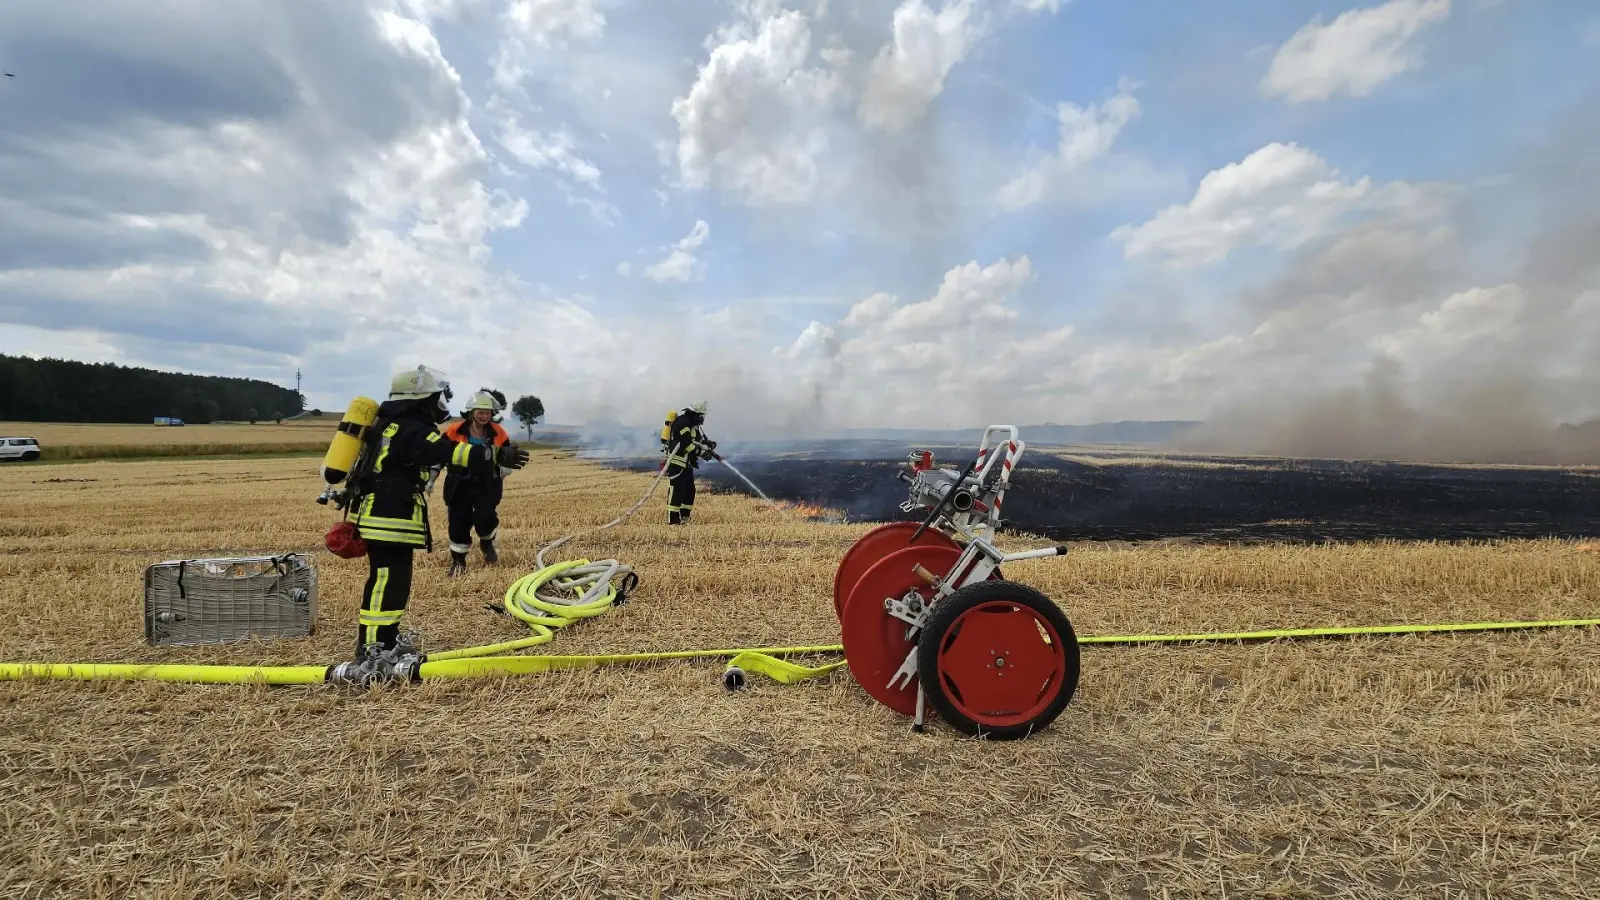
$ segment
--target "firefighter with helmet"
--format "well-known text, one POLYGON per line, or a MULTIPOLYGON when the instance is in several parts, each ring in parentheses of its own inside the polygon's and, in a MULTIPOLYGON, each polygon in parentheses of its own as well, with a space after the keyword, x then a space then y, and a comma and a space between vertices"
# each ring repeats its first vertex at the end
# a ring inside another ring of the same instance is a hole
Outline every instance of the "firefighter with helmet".
POLYGON ((426 497, 435 469, 448 466, 451 472, 487 473, 497 468, 518 469, 527 463, 528 453, 511 445, 493 446, 451 442, 437 428, 448 417, 449 383, 437 372, 424 365, 394 375, 387 401, 380 405, 375 421, 367 430, 371 464, 355 481, 360 497, 351 520, 366 544, 370 571, 363 592, 356 646, 356 668, 366 670, 417 652, 411 640, 400 636, 399 626, 409 600, 413 569, 413 553, 417 550, 433 551, 426 497))
MULTIPOLYGON (((498 506, 503 496, 503 479, 508 469, 496 466, 482 472, 452 468, 446 476, 442 493, 448 510, 448 532, 451 563, 447 576, 452 577, 466 573, 468 553, 472 545, 472 532, 476 530, 485 563, 497 563, 498 506)), ((515 445, 497 419, 502 406, 497 398, 486 390, 479 390, 465 405, 461 421, 445 430, 445 437, 455 443, 498 448, 515 445)))
POLYGON ((695 494, 694 470, 698 467, 702 455, 720 458, 715 454, 716 442, 708 438, 702 429, 708 404, 703 401, 669 414, 661 435, 662 446, 665 457, 662 466, 669 483, 668 508, 668 525, 688 524, 693 509, 695 494))

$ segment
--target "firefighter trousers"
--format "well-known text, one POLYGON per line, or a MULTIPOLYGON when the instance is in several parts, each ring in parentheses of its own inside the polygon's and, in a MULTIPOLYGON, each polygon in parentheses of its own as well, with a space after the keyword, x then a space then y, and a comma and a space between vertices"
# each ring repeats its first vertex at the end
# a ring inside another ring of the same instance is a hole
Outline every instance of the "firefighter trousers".
POLYGON ((410 598, 415 548, 409 545, 367 541, 369 575, 364 588, 356 644, 357 655, 365 644, 376 642, 388 650, 394 647, 403 615, 410 598))
POLYGON ((671 525, 683 524, 688 522, 693 509, 695 494, 694 469, 686 466, 669 474, 668 519, 671 525))
POLYGON ((449 542, 451 552, 465 555, 472 547, 472 534, 475 529, 480 542, 493 542, 497 537, 499 492, 484 486, 463 486, 447 501, 449 542))

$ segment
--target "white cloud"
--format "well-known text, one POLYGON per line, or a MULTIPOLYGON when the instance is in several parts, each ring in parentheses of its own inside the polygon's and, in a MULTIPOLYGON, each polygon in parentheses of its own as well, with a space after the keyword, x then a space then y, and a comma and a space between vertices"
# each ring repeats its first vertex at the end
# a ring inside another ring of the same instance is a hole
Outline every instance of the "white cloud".
POLYGON ((695 257, 695 252, 709 238, 709 225, 703 220, 697 220, 688 235, 674 245, 666 258, 645 268, 643 275, 656 282, 685 282, 702 280, 705 276, 706 264, 695 257))
POLYGON ((670 110, 680 129, 675 154, 682 182, 691 190, 716 185, 753 207, 806 204, 822 181, 821 158, 831 148, 825 123, 842 90, 837 74, 807 66, 812 44, 810 21, 801 11, 766 11, 755 23, 724 29, 721 43, 714 47, 687 94, 675 99, 670 110))
POLYGON ((602 37, 607 20, 599 8, 599 0, 511 0, 503 16, 504 37, 493 63, 495 81, 503 87, 515 86, 527 73, 524 61, 565 45, 569 40, 592 41, 602 37))
POLYGON ((942 91, 950 71, 964 59, 981 34, 981 24, 973 19, 975 9, 973 0, 949 0, 937 14, 921 0, 905 0, 895 11, 892 22, 892 39, 881 48, 870 64, 859 107, 860 119, 867 128, 878 131, 900 131, 919 120, 942 91))
POLYGON ((1140 103, 1133 95, 1137 85, 1126 79, 1121 79, 1115 97, 1086 108, 1064 102, 1058 105, 1059 143, 1054 154, 1035 163, 1000 189, 996 197, 1003 208, 1014 211, 1040 202, 1058 179, 1077 170, 1108 153, 1125 127, 1141 113, 1140 103))
POLYGON ((1515 340, 1514 330, 1527 305, 1526 293, 1518 284, 1504 284, 1489 288, 1474 288, 1447 296, 1436 308, 1422 314, 1414 324, 1377 337, 1373 342, 1381 351, 1401 361, 1420 362, 1461 352, 1473 344, 1477 353, 1491 350, 1483 344, 1515 340))
POLYGON ((1058 13, 1062 6, 1071 0, 1012 0, 1014 6, 1033 13, 1046 12, 1053 14, 1058 13))
POLYGON ((1174 267, 1200 266, 1219 262, 1235 251, 1253 245, 1291 251, 1345 223, 1349 216, 1385 210, 1425 215, 1430 197, 1426 191, 1403 183, 1375 186, 1370 178, 1348 179, 1313 152, 1295 144, 1270 143, 1243 159, 1206 174, 1189 203, 1167 207, 1142 224, 1119 226, 1109 237, 1123 244, 1126 259, 1161 255, 1174 267))
POLYGON ((864 298, 832 325, 813 320, 790 344, 774 349, 772 357, 795 367, 783 371, 791 404, 825 411, 830 422, 862 427, 897 421, 933 426, 1036 414, 1042 397, 1030 388, 1042 374, 1071 363, 1072 327, 1042 329, 1030 323, 1015 301, 1036 276, 1030 258, 1021 256, 981 266, 975 260, 948 270, 931 298, 907 303, 883 291, 864 298))
POLYGON ((515 114, 509 114, 500 122, 498 140, 522 165, 536 169, 554 168, 581 184, 598 185, 602 173, 595 165, 575 154, 575 141, 570 132, 562 129, 547 135, 535 130, 524 129, 515 114))
MULTIPOLYGON (((55 236, 53 255, 31 254, 0 265, 0 322, 33 328, 93 329, 95 339, 117 346, 125 359, 170 368, 249 374, 304 365, 325 406, 339 401, 354 372, 402 364, 448 319, 457 335, 479 324, 472 299, 504 294, 505 284, 485 271, 490 234, 518 226, 529 214, 526 202, 485 185, 488 157, 470 124, 459 78, 426 23, 386 10, 261 8, 281 27, 235 24, 224 11, 153 21, 142 4, 109 4, 86 16, 13 21, 18 33, 46 41, 56 32, 79 36, 56 63, 65 70, 90 66, 110 77, 147 78, 123 47, 167 46, 176 61, 197 54, 207 62, 193 76, 219 88, 232 105, 208 110, 211 122, 157 94, 144 94, 103 118, 90 97, 33 106, 27 128, 34 153, 19 156, 0 145, 0 192, 20 215, 7 217, 13 228, 48 228, 50 208, 68 202, 92 243, 77 248, 55 236), (314 35, 340 48, 340 56, 322 57, 298 35, 314 35)), ((71 90, 70 83, 39 69, 36 91, 71 90)))
MULTIPOLYGON (((1141 111, 1130 82, 1097 102, 1058 107, 1059 136, 1036 167, 999 167, 1008 136, 971 123, 1023 121, 998 103, 969 118, 945 86, 903 131, 862 127, 868 76, 905 3, 881 0, 870 15, 758 0, 699 49, 705 29, 577 18, 543 37, 444 29, 488 7, 484 0, 372 0, 382 18, 351 2, 308 13, 272 2, 178 16, 129 0, 103 0, 91 14, 68 4, 0 4, 0 57, 92 35, 93 58, 65 56, 48 71, 39 50, 5 100, 17 126, 0 130, 0 349, 21 345, 137 364, 276 379, 303 367, 314 402, 330 409, 381 386, 388 370, 427 361, 468 382, 541 395, 558 423, 609 417, 648 426, 663 410, 703 396, 713 401, 713 434, 775 430, 807 435, 831 426, 964 426, 979 422, 1191 417, 1258 401, 1261 385, 1295 394, 1346 386, 1375 361, 1393 360, 1416 398, 1441 393, 1463 375, 1528 372, 1574 417, 1592 403, 1600 320, 1592 233, 1569 229, 1556 250, 1518 244, 1515 229, 1559 218, 1488 203, 1473 216, 1442 218, 1435 187, 1363 179, 1292 143, 1270 144, 1210 174, 1177 206, 1139 205, 1141 171, 1117 153, 1141 111), (982 218, 1009 177, 1013 204, 1086 198, 1135 208, 1115 235, 1127 257, 1196 267, 1251 247, 1273 250, 1274 278, 1233 288, 1234 272, 1170 271, 1063 255, 1058 213, 994 225, 982 218), (485 75, 496 46, 550 44, 508 58, 536 73, 502 85, 485 75), (610 232, 531 191, 549 182, 619 225, 610 232), (149 90, 135 62, 159 58, 196 92, 149 90), (655 178, 658 165, 721 195, 686 204, 655 178), (111 71, 129 90, 65 88, 73 71, 111 71), (706 266, 716 200, 755 206, 719 218, 718 259, 706 266), (1558 258, 1538 271, 1511 271, 1495 263, 1521 253, 1558 258), (671 292, 594 276, 612 271, 696 288, 671 292), (41 34, 25 16, 48 9, 56 31, 41 34), (882 233, 900 241, 890 254, 859 239, 882 233)), ((1592 134, 1494 190, 1559 195, 1560 208, 1592 213, 1592 134)), ((937 27, 902 42, 904 70, 948 78, 980 55, 969 45, 958 63, 937 27)), ((1205 131, 1191 146, 1213 146, 1228 135, 1205 131)))
POLYGON ((1264 96, 1281 97, 1292 103, 1325 100, 1341 92, 1353 97, 1369 96, 1381 84, 1422 65, 1421 54, 1410 44, 1419 32, 1448 18, 1452 0, 1391 0, 1380 6, 1349 10, 1325 25, 1319 13, 1281 46, 1259 88, 1264 96))

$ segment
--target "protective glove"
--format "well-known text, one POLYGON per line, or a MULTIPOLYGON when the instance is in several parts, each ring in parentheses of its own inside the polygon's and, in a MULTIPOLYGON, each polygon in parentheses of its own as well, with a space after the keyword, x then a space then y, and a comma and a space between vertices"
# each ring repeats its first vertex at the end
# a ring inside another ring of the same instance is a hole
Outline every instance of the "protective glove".
POLYGON ((427 472, 427 479, 424 490, 426 495, 431 496, 436 485, 441 470, 440 467, 430 467, 427 472))
POLYGON ((521 469, 527 462, 530 456, 528 452, 512 444, 508 443, 500 447, 496 456, 496 461, 502 468, 511 469, 521 469))

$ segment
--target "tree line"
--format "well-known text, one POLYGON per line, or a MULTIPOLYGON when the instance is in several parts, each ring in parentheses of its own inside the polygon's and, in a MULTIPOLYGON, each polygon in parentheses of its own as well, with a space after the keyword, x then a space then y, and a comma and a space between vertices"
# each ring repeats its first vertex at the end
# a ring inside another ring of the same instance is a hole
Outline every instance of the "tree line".
POLYGON ((157 417, 175 417, 194 423, 285 418, 306 410, 302 394, 261 380, 164 372, 145 368, 47 358, 0 355, 0 420, 50 422, 151 423, 157 417))

